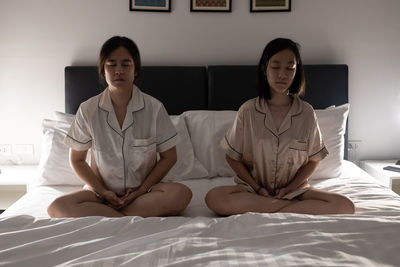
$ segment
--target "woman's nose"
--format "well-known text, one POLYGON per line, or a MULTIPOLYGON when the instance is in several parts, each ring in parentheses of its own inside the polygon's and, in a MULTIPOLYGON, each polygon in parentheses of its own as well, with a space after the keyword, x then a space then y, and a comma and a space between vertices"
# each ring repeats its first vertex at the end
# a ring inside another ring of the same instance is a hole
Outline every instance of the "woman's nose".
POLYGON ((117 66, 115 70, 115 73, 118 74, 122 74, 123 73, 123 69, 122 66, 118 65, 117 66))
POLYGON ((278 74, 278 77, 281 78, 285 78, 289 76, 287 71, 285 69, 281 69, 278 74))
POLYGON ((281 70, 278 74, 278 77, 281 78, 285 78, 287 76, 285 71, 281 70))

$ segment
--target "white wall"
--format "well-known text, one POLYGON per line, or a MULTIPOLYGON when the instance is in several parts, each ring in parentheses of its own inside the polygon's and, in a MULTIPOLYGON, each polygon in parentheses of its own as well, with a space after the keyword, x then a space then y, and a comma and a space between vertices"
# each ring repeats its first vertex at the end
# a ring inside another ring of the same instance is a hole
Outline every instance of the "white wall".
POLYGON ((92 65, 96 63, 99 48, 105 40, 113 35, 125 35, 134 39, 140 48, 144 65, 256 64, 263 48, 268 41, 279 36, 292 38, 301 44, 303 59, 306 64, 316 63, 349 64, 350 111, 349 132, 350 139, 362 140, 358 154, 359 158, 400 158, 400 38, 400 0, 292 0, 292 13, 249 13, 249 0, 233 0, 232 13, 190 13, 189 1, 172 0, 172 13, 144 12, 129 12, 129 0, 118 1, 102 0, 70 0, 66 1, 48 0, 0 0, 0 144, 34 144, 36 151, 35 160, 39 159, 41 136, 41 119, 52 116, 54 110, 64 111, 64 85, 63 70, 66 65, 92 65))

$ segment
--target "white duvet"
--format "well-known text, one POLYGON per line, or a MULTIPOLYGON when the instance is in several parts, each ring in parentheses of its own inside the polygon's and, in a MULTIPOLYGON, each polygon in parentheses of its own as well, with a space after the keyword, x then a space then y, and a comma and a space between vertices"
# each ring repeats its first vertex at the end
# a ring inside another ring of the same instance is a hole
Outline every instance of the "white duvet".
POLYGON ((311 181, 315 186, 347 195, 356 203, 356 215, 341 215, 319 216, 292 214, 263 214, 251 213, 227 217, 217 217, 204 206, 203 198, 208 189, 218 184, 231 183, 231 178, 191 180, 183 182, 194 190, 194 199, 181 217, 151 218, 132 217, 118 218, 90 217, 74 219, 48 219, 45 211, 48 204, 54 197, 77 187, 37 187, 0 216, 0 265, 15 266, 263 266, 400 266, 400 197, 383 186, 376 183, 373 178, 346 161, 344 174, 338 178, 311 181))
POLYGON ((138 217, 113 218, 91 217, 77 219, 37 220, 29 216, 18 216, 1 220, 0 253, 1 263, 17 266, 54 266, 58 265, 113 266, 397 266, 400 262, 399 245, 400 221, 399 214, 384 213, 377 216, 312 216, 289 214, 258 214, 253 213, 223 218, 210 218, 200 217, 190 218, 180 217, 143 219, 138 217))

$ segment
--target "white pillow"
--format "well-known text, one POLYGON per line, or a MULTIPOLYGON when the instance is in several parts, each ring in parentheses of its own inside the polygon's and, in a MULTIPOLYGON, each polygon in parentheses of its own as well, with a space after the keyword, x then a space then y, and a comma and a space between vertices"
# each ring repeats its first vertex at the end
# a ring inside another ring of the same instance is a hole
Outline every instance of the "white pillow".
POLYGON ((209 177, 222 176, 235 176, 234 172, 227 163, 224 152, 219 144, 226 132, 232 125, 236 115, 237 111, 210 111, 200 110, 198 111, 187 111, 183 113, 185 118, 191 140, 193 146, 194 154, 205 167, 209 173, 209 177))
MULTIPOLYGON (((205 166, 209 173, 209 177, 220 176, 235 176, 234 172, 227 163, 225 159, 225 154, 219 144, 221 140, 233 123, 234 119, 236 115, 236 111, 186 111, 184 115, 193 146, 195 157, 205 166)), ((337 107, 333 106, 323 110, 315 110, 322 136, 329 154, 325 159, 321 161, 317 169, 310 178, 325 178, 336 177, 341 174, 341 169, 344 153, 344 136, 349 108, 349 104, 345 104, 337 107)))
MULTIPOLYGON (((202 110, 198 111, 188 111, 179 116, 170 116, 180 136, 180 142, 177 146, 178 161, 165 178, 169 180, 172 179, 176 180, 194 178, 206 177, 208 172, 208 177, 221 176, 234 176, 234 172, 227 163, 225 159, 225 154, 219 144, 226 132, 232 124, 236 115, 236 111, 209 111, 202 110), (186 122, 187 128, 183 126, 183 117, 186 122), (194 151, 193 160, 190 154, 191 150, 194 151), (188 171, 191 165, 192 167, 191 171, 188 171)), ((349 104, 345 104, 337 107, 333 106, 323 110, 315 110, 323 138, 329 154, 325 159, 321 161, 317 169, 310 178, 323 178, 336 177, 340 175, 344 152, 344 135, 346 128, 346 123, 349 110, 349 104)), ((71 122, 74 120, 74 115, 57 112, 56 117, 60 120, 71 122)))
POLYGON ((84 185, 83 181, 78 177, 72 169, 69 163, 69 149, 63 142, 66 135, 70 127, 70 123, 63 121, 58 121, 45 119, 42 123, 42 129, 43 133, 42 140, 42 152, 38 168, 39 174, 36 183, 38 185, 84 185))
POLYGON ((75 120, 75 116, 74 114, 70 114, 58 111, 55 111, 54 115, 56 120, 68 123, 71 125, 75 120))
POLYGON ((346 124, 349 111, 349 104, 345 104, 338 106, 329 108, 322 110, 315 110, 324 143, 329 153, 329 155, 322 160, 316 170, 309 179, 322 178, 326 178, 337 177, 341 175, 344 152, 344 136, 346 129, 346 124))
POLYGON ((179 180, 195 178, 200 178, 207 177, 208 173, 204 166, 201 164, 194 154, 193 148, 186 125, 185 121, 182 115, 177 116, 170 116, 171 119, 178 133, 179 137, 179 141, 176 147, 177 153, 177 162, 163 179, 168 180, 179 180))
MULTIPOLYGON (((207 171, 194 155, 193 149, 188 132, 185 121, 182 115, 177 116, 170 116, 171 120, 177 131, 179 136, 179 143, 176 145, 178 158, 176 163, 171 169, 168 173, 163 179, 168 180, 179 180, 195 178, 200 178, 207 177, 208 173, 207 171)), ((65 113, 56 111, 54 116, 59 120, 70 125, 72 124, 75 119, 75 115, 65 113)))

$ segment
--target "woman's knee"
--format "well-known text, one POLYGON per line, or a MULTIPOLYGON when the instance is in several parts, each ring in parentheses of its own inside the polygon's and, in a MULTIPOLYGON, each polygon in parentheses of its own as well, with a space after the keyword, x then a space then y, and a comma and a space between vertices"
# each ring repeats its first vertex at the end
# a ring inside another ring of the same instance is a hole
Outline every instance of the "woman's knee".
POLYGON ((178 183, 176 183, 176 196, 178 196, 179 201, 183 203, 184 207, 185 208, 190 202, 192 198, 192 191, 186 185, 178 183))
POLYGON ((220 187, 215 187, 208 191, 205 197, 205 202, 207 206, 208 206, 211 210, 214 205, 216 201, 217 203, 218 201, 220 189, 220 187))
POLYGON ((83 191, 78 191, 66 194, 61 196, 57 198, 48 206, 47 211, 50 217, 56 218, 65 217, 69 217, 73 213, 76 208, 78 204, 87 201, 96 201, 94 194, 87 190, 81 190, 83 191))
POLYGON ((48 215, 52 218, 55 218, 57 214, 57 205, 55 201, 54 201, 47 207, 47 211, 48 215))
POLYGON ((224 188, 225 187, 215 187, 208 192, 205 197, 205 202, 209 209, 220 215, 229 215, 229 210, 228 212, 227 207, 230 205, 226 202, 230 201, 228 199, 228 194, 224 188))
POLYGON ((68 205, 68 201, 66 201, 65 196, 62 196, 57 198, 48 206, 47 211, 50 217, 55 218, 65 217, 67 212, 68 205))
POLYGON ((327 212, 333 214, 355 214, 355 208, 354 204, 350 199, 343 195, 337 193, 329 192, 317 189, 311 189, 305 193, 301 200, 314 199, 326 202, 327 212))
POLYGON ((190 202, 192 198, 192 192, 186 185, 179 183, 171 183, 169 186, 168 193, 168 197, 170 205, 171 213, 176 214, 180 213, 182 211, 187 207, 190 202))
POLYGON ((341 214, 354 214, 355 212, 355 206, 353 202, 348 198, 344 196, 340 195, 338 198, 337 203, 338 213, 341 214))
POLYGON ((353 202, 350 199, 343 195, 334 193, 325 201, 327 201, 332 214, 354 214, 355 212, 355 206, 353 202))

